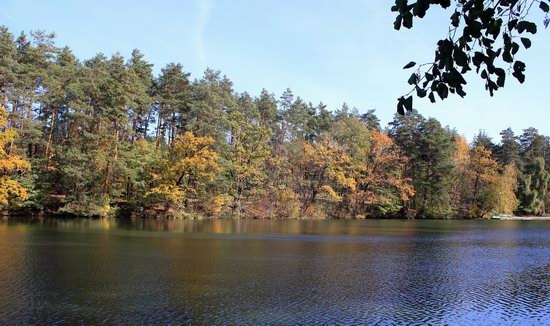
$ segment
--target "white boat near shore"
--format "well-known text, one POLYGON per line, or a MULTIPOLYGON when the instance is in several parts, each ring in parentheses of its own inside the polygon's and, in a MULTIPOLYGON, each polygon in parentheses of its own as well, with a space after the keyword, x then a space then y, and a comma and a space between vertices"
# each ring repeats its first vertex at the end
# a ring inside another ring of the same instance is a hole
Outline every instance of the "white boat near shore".
POLYGON ((492 216, 493 221, 494 220, 506 220, 527 221, 531 221, 529 220, 537 221, 546 220, 550 221, 550 216, 523 216, 503 215, 496 215, 492 216))

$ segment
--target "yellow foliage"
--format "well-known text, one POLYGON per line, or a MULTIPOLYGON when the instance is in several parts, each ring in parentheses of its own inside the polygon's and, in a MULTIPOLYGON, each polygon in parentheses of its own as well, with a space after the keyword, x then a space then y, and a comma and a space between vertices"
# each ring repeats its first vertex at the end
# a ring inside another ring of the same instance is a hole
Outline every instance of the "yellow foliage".
POLYGON ((322 187, 321 185, 321 190, 325 192, 334 200, 339 201, 341 200, 341 196, 338 195, 331 186, 327 185, 323 185, 322 187))
POLYGON ((191 132, 187 132, 177 136, 172 146, 169 158, 161 162, 161 166, 160 171, 154 171, 150 174, 153 183, 156 184, 146 195, 149 197, 169 202, 176 205, 181 205, 191 195, 196 194, 199 187, 213 180, 220 170, 217 153, 210 149, 214 141, 212 137, 196 137, 191 132))
POLYGON ((497 186, 499 176, 498 172, 500 165, 491 156, 491 151, 482 146, 476 146, 473 150, 468 167, 468 173, 466 176, 470 179, 470 192, 472 196, 471 203, 468 211, 469 217, 485 217, 497 206, 498 196, 495 190, 497 186))
POLYGON ((457 136, 454 140, 451 156, 455 169, 449 191, 452 207, 455 212, 461 214, 465 214, 467 209, 469 209, 469 201, 466 205, 466 197, 471 192, 470 185, 470 173, 469 169, 470 159, 470 148, 466 139, 461 136, 457 136))
POLYGON ((360 162, 361 166, 359 172, 357 184, 361 190, 355 196, 361 203, 368 204, 384 204, 389 198, 376 192, 381 189, 394 189, 401 200, 408 201, 414 194, 414 188, 410 183, 410 179, 401 176, 403 170, 407 162, 407 158, 402 155, 394 141, 388 135, 376 130, 372 130, 371 137, 371 145, 367 159, 363 162, 360 162))
POLYGON ((303 210, 306 211, 311 204, 315 201, 317 192, 322 191, 326 192, 331 199, 338 201, 341 199, 334 189, 336 187, 354 191, 356 187, 356 182, 350 174, 351 159, 342 146, 335 142, 331 136, 326 136, 321 138, 315 143, 303 143, 297 164, 302 175, 304 182, 300 187, 300 195, 303 200, 303 210))
POLYGON ((474 148, 470 162, 469 169, 474 175, 474 177, 479 179, 481 181, 490 183, 495 182, 498 175, 498 171, 499 165, 491 156, 491 152, 483 146, 478 146, 474 148))
POLYGON ((0 167, 1 171, 0 173, 5 174, 10 174, 30 169, 30 163, 19 156, 15 155, 6 155, 4 159, 0 159, 0 167))
POLYGON ((505 166, 503 172, 499 176, 495 184, 495 192, 497 195, 497 201, 495 211, 500 214, 512 214, 519 204, 519 200, 517 199, 515 194, 517 189, 517 178, 518 172, 514 162, 505 166))
POLYGON ((0 206, 7 206, 9 203, 10 196, 18 197, 19 199, 24 200, 28 199, 28 195, 26 189, 23 187, 16 181, 7 176, 0 176, 0 206))
POLYGON ((219 215, 222 211, 226 204, 227 199, 225 196, 221 195, 216 195, 218 196, 212 196, 207 199, 206 204, 205 210, 207 214, 211 216, 215 216, 219 215))
POLYGON ((174 185, 162 184, 158 186, 151 189, 150 191, 146 193, 146 196, 151 197, 161 198, 162 200, 166 200, 173 204, 178 205, 182 203, 184 198, 185 192, 178 187, 174 185))
POLYGON ((14 148, 11 144, 12 151, 8 151, 6 147, 15 140, 17 134, 15 130, 7 128, 7 118, 8 114, 4 107, 5 106, 0 106, 0 206, 6 206, 9 204, 10 198, 19 198, 20 200, 24 200, 28 199, 28 195, 26 189, 17 181, 9 176, 30 169, 30 163, 21 158, 20 156, 12 154, 14 148))
POLYGON ((274 192, 274 209, 272 210, 276 217, 291 218, 300 218, 300 205, 299 196, 295 192, 285 186, 281 186, 271 190, 274 192))
POLYGON ((470 152, 469 154, 470 149, 466 139, 462 136, 457 136, 454 141, 452 155, 452 159, 456 167, 460 169, 465 167, 468 163, 470 158, 470 152))

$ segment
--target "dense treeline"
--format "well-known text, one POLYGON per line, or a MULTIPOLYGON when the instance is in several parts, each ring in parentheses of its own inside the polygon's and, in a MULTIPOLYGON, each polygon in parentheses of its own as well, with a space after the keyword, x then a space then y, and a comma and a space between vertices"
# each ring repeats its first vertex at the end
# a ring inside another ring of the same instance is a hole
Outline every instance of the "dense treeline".
POLYGON ((279 98, 264 89, 258 96, 235 92, 229 79, 216 71, 207 70, 201 79, 191 80, 180 64, 169 64, 155 77, 151 65, 137 49, 128 60, 117 54, 107 59, 102 53, 86 61, 79 61, 69 49, 55 47, 54 35, 38 32, 15 37, 3 26, 0 36, 0 209, 15 212, 39 212, 87 216, 114 216, 187 217, 206 216, 276 218, 469 217, 485 217, 494 214, 544 214, 550 198, 547 192, 550 163, 550 139, 529 127, 517 138, 511 129, 503 130, 501 143, 497 144, 481 132, 470 145, 457 132, 415 112, 402 116, 397 115, 387 128, 382 129, 373 111, 362 114, 346 106, 331 112, 321 103, 313 106, 287 90, 279 98))

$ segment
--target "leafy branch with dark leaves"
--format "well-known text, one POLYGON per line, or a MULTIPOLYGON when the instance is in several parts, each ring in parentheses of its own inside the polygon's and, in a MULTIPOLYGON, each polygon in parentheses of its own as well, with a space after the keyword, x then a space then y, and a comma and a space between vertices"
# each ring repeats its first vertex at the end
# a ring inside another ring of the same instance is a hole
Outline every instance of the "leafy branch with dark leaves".
MULTIPOLYGON (((398 99, 397 112, 402 115, 413 109, 413 92, 420 98, 428 97, 432 103, 436 103, 436 95, 442 100, 446 99, 450 93, 464 97, 466 93, 464 87, 467 83, 463 76, 472 69, 485 80, 485 87, 492 97, 494 92, 505 85, 507 75, 511 73, 521 84, 525 81, 525 64, 515 58, 520 49, 520 42, 526 50, 533 44, 527 35, 537 33, 537 24, 527 20, 530 11, 535 4, 546 15, 542 23, 546 28, 550 23, 549 13, 550 9, 549 0, 454 0, 454 10, 450 18, 451 24, 447 38, 438 41, 433 62, 419 65, 411 61, 403 69, 416 68, 407 81, 412 87, 411 91, 398 99)), ((445 9, 451 8, 451 0, 418 0, 412 3, 407 0, 396 0, 391 10, 398 13, 393 27, 397 30, 404 27, 409 29, 413 27, 414 17, 423 18, 431 6, 439 6, 445 9)))

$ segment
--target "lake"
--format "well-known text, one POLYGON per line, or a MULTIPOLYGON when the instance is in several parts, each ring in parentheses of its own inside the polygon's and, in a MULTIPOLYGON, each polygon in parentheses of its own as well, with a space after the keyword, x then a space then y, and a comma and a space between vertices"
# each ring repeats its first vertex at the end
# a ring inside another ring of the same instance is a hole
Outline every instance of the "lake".
POLYGON ((36 220, 4 219, 0 223, 0 324, 100 324, 167 324, 258 324, 262 323, 281 324, 395 324, 410 323, 495 325, 501 323, 539 324, 550 323, 550 223, 541 221, 423 221, 378 220, 366 221, 288 221, 233 220, 189 221, 68 220, 46 219, 36 220))

